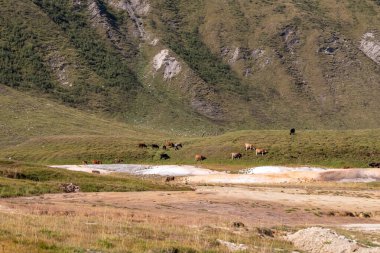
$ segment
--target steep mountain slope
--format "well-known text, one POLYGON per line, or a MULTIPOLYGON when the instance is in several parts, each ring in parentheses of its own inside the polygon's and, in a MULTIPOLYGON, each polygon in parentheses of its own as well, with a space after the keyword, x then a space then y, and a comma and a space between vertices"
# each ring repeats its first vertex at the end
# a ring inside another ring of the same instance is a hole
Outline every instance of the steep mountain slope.
POLYGON ((284 1, 206 0, 189 1, 179 0, 79 0, 56 1, 28 0, 15 1, 5 0, 0 3, 0 27, 2 35, 0 39, 0 82, 23 91, 57 100, 80 109, 106 113, 127 122, 189 132, 212 133, 230 129, 259 128, 282 128, 292 126, 304 128, 371 128, 380 126, 380 104, 376 99, 380 94, 380 33, 380 2, 372 0, 323 1, 289 0, 284 1))

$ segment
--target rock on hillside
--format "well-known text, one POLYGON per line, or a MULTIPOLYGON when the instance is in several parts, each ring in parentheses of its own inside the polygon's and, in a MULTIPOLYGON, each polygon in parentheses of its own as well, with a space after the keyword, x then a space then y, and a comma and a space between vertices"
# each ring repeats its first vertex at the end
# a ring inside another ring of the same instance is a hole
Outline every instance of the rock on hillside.
POLYGON ((169 54, 169 50, 168 49, 164 49, 154 57, 153 62, 153 68, 157 71, 163 67, 164 69, 164 79, 170 79, 174 77, 179 74, 181 70, 181 66, 179 62, 173 57, 172 58, 169 54))
POLYGON ((91 23, 93 27, 97 28, 99 33, 107 38, 119 51, 125 58, 131 56, 131 47, 124 33, 122 33, 115 23, 115 21, 110 18, 107 12, 103 10, 102 6, 100 5, 98 1, 94 0, 89 0, 87 6, 90 17, 91 23))
POLYGON ((380 65, 380 37, 378 36, 373 32, 368 32, 364 34, 360 43, 360 47, 359 47, 362 52, 378 64, 380 65))
POLYGON ((356 241, 347 239, 346 237, 338 235, 337 233, 329 229, 318 227, 312 227, 305 229, 301 230, 293 234, 287 236, 286 239, 294 243, 296 247, 310 253, 371 253, 380 253, 380 248, 365 248, 359 245, 356 241))
POLYGON ((141 17, 147 15, 150 9, 150 4, 145 0, 133 0, 129 1, 125 0, 108 0, 108 3, 115 8, 118 9, 122 10, 127 11, 130 18, 133 22, 135 26, 136 30, 136 34, 142 39, 149 39, 150 36, 148 34, 145 30, 144 28, 143 21, 141 17))

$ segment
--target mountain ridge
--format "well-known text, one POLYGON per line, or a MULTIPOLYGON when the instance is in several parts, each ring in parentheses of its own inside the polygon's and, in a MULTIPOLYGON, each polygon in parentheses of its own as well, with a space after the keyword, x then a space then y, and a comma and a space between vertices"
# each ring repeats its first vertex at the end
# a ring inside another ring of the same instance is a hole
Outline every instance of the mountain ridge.
POLYGON ((351 0, 346 3, 324 0, 319 2, 299 1, 231 1, 201 0, 190 3, 182 0, 169 1, 145 0, 81 0, 56 2, 37 0, 25 0, 14 2, 7 0, 1 4, 2 31, 7 31, 1 40, 0 82, 23 91, 43 96, 86 111, 106 113, 128 123, 151 126, 157 125, 164 129, 199 132, 218 132, 233 129, 273 129, 294 126, 309 129, 334 129, 376 128, 380 123, 380 106, 376 99, 380 94, 379 38, 377 28, 380 24, 380 8, 377 2, 372 0, 360 1, 351 0), (13 10, 19 15, 14 17, 13 10))

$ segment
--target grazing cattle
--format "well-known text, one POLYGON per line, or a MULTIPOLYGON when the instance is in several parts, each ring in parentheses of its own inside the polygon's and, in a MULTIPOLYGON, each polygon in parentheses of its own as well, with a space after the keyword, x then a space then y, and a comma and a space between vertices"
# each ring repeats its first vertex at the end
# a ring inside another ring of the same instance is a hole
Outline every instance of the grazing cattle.
POLYGON ((179 148, 182 148, 182 144, 180 143, 175 143, 173 147, 176 149, 174 150, 179 150, 179 148))
POLYGON ((231 153, 231 158, 232 160, 237 159, 241 159, 242 158, 242 154, 240 153, 231 153))
POLYGON ((152 149, 159 149, 159 145, 157 144, 153 144, 151 145, 152 149))
POLYGON ((254 144, 245 143, 245 148, 246 152, 248 150, 253 150, 256 148, 252 145, 254 144))
POLYGON ((87 165, 88 163, 88 161, 84 160, 82 162, 83 165, 87 165))
POLYGON ((92 173, 95 174, 101 174, 100 171, 96 170, 92 170, 92 173))
POLYGON ((102 164, 102 161, 98 160, 93 160, 92 163, 95 164, 102 164))
POLYGON ((163 145, 162 149, 164 150, 168 150, 167 149, 166 145, 163 145))
POLYGON ((266 149, 256 149, 256 155, 260 154, 263 155, 267 154, 268 152, 268 150, 266 149))
POLYGON ((206 159, 206 157, 202 155, 198 154, 195 155, 195 160, 198 161, 202 161, 206 159))
POLYGON ((295 128, 291 128, 293 129, 290 129, 290 135, 295 135, 295 130, 296 132, 295 128))
POLYGON ((139 143, 138 146, 140 148, 147 148, 147 145, 143 143, 139 143))
POLYGON ((175 179, 175 177, 173 176, 168 176, 167 178, 166 176, 165 182, 168 182, 176 180, 175 179))
POLYGON ((373 163, 369 163, 369 166, 373 168, 380 168, 380 163, 372 162, 373 163))
POLYGON ((170 156, 168 154, 164 153, 162 154, 160 154, 160 160, 163 160, 161 159, 165 160, 170 159, 170 156))
POLYGON ((113 162, 116 163, 121 163, 125 161, 122 159, 116 158, 118 159, 114 159, 113 162))

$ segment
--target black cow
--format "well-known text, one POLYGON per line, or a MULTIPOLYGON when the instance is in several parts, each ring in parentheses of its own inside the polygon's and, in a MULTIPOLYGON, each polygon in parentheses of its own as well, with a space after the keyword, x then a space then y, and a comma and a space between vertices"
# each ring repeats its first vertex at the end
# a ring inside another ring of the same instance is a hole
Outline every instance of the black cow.
POLYGON ((380 168, 380 163, 372 162, 373 163, 369 163, 369 166, 373 168, 380 168))
POLYGON ((168 182, 176 180, 175 179, 175 177, 173 176, 168 176, 170 177, 166 177, 165 182, 168 182))
POLYGON ((295 135, 295 130, 296 132, 295 128, 291 128, 293 129, 290 129, 290 135, 295 135))
POLYGON ((165 160, 170 159, 170 156, 168 154, 164 153, 162 154, 160 154, 160 160, 163 160, 161 159, 165 160))
POLYGON ((175 150, 179 150, 179 148, 182 148, 182 144, 180 143, 175 143, 174 146, 175 150))

